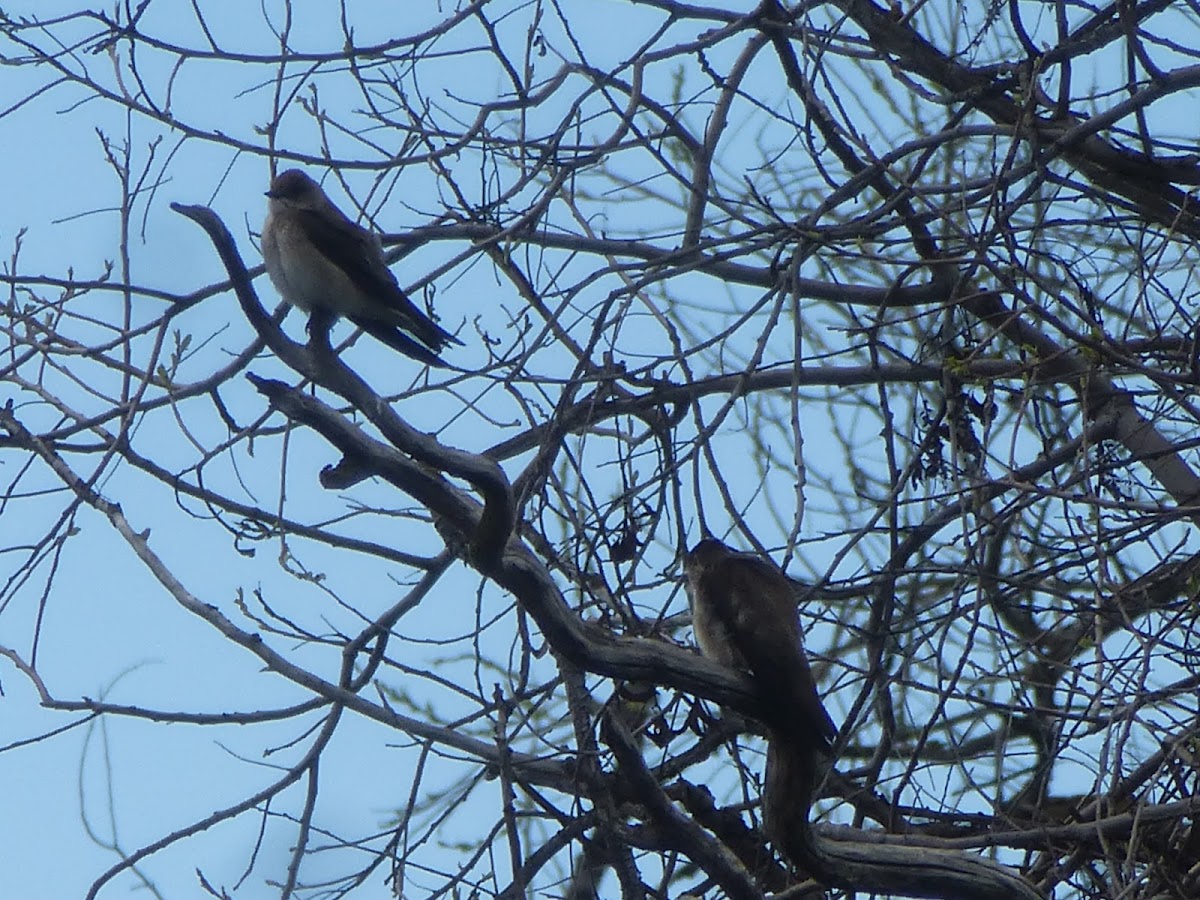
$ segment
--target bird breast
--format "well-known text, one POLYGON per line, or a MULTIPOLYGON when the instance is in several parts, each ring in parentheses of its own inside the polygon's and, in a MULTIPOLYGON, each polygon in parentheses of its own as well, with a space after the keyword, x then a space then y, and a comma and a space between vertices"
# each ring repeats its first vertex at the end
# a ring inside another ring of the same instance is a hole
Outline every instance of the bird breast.
POLYGON ((340 315, 377 317, 379 303, 370 302, 342 269, 313 247, 310 241, 287 216, 277 216, 273 211, 268 217, 263 229, 262 252, 270 279, 284 300, 306 312, 320 308, 340 315))

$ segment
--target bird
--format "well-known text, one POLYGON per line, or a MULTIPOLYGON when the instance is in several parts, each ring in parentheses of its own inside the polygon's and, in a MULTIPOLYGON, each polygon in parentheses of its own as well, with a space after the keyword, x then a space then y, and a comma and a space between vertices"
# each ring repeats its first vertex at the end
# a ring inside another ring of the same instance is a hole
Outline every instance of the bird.
POLYGON ((687 553, 684 560, 686 587, 692 606, 694 635, 703 655, 719 663, 749 673, 755 684, 766 724, 772 736, 782 738, 792 746, 829 754, 838 731, 819 697, 802 643, 794 596, 788 577, 772 562, 753 554, 737 552, 718 540, 706 536, 687 553))
POLYGON ((319 184, 300 169, 290 169, 273 177, 267 190, 268 212, 262 231, 261 248, 268 276, 284 300, 310 314, 308 329, 311 338, 326 333, 338 316, 343 316, 391 348, 429 366, 446 367, 438 352, 461 341, 438 325, 409 299, 386 264, 379 236, 352 222, 329 198, 319 184))
POLYGON ((708 536, 697 543, 684 557, 686 588, 692 605, 694 634, 702 653, 715 661, 751 674, 769 736, 762 797, 764 830, 774 845, 790 862, 812 873, 821 873, 819 858, 814 856, 808 818, 817 781, 830 756, 837 729, 820 700, 802 644, 791 581, 772 561, 737 551, 708 536))
POLYGON ((605 705, 605 715, 601 717, 600 735, 607 743, 611 743, 608 733, 608 715, 616 717, 640 746, 647 736, 656 746, 664 746, 666 742, 665 730, 667 726, 663 718, 663 712, 659 705, 656 686, 652 682, 638 681, 620 681, 605 705))

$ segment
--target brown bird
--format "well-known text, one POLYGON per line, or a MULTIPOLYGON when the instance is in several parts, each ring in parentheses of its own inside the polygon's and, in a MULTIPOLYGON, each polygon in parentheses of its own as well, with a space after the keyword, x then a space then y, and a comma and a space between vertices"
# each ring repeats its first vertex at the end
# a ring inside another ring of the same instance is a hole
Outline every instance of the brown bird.
POLYGON ((290 169, 272 179, 268 192, 268 213, 262 232, 262 251, 267 272, 283 299, 310 314, 309 335, 326 332, 339 315, 343 315, 364 331, 403 354, 431 366, 445 367, 437 352, 460 341, 429 318, 408 297, 385 262, 379 236, 354 223, 338 209, 314 180, 300 170, 290 169))
POLYGON ((792 745, 828 752, 838 731, 818 695, 802 644, 794 596, 787 576, 771 562, 754 555, 736 552, 718 540, 706 537, 685 556, 684 567, 687 589, 692 605, 694 634, 703 654, 720 663, 750 673, 760 694, 765 720, 772 733, 789 741, 792 745))

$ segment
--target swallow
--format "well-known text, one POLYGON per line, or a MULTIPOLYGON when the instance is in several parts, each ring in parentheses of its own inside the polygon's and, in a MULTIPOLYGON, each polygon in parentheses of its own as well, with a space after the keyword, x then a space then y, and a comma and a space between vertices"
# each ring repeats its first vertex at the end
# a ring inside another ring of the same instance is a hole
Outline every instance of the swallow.
POLYGON ((429 366, 446 367, 438 352, 451 344, 462 345, 461 341, 437 324, 410 300, 385 262, 380 237, 350 220, 328 197, 319 184, 302 171, 293 168, 273 177, 268 190, 268 213, 262 231, 261 250, 269 277, 284 300, 310 314, 309 333, 329 328, 340 315, 391 348, 429 366))

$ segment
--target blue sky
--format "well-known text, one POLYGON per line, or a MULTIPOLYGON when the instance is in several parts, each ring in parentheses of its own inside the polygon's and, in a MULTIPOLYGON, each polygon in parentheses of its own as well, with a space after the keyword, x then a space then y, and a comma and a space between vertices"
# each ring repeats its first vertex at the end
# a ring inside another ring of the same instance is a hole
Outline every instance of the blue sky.
MULTIPOLYGON (((197 726, 111 718, 101 725, 40 709, 27 678, 0 661, 0 749, 75 722, 71 731, 0 754, 0 894, 34 899, 80 897, 116 857, 85 834, 85 823, 129 853, 264 787, 303 752, 316 715, 265 725, 197 726)), ((106 261, 121 259, 114 176, 97 129, 151 173, 131 217, 131 320, 152 321, 168 303, 156 291, 186 296, 223 280, 224 272, 203 232, 168 207, 171 202, 208 204, 227 222, 248 265, 260 264, 255 241, 265 210, 266 160, 92 100, 78 86, 60 86, 0 119, 0 140, 9 170, 0 222, 0 259, 10 255, 17 228, 25 228, 18 269, 54 277, 98 278, 106 261)), ((308 695, 229 643, 170 598, 101 515, 82 509, 45 593, 52 557, 0 612, 0 643, 28 655, 36 629, 39 671, 59 698, 97 697, 147 708, 217 714, 286 706, 308 695)), ((404 595, 413 575, 404 569, 297 539, 240 543, 203 507, 124 465, 108 465, 98 483, 195 596, 233 616, 254 591, 318 636, 351 632, 404 595)), ((328 521, 360 503, 386 509, 339 523, 336 530, 430 556, 442 549, 434 531, 396 514, 412 501, 375 483, 335 494, 318 489, 316 476, 336 455, 305 429, 241 444, 233 457, 204 458, 228 433, 212 406, 192 403, 139 418, 132 432, 136 448, 178 471, 203 463, 204 478, 269 510, 282 506, 296 519, 328 521)), ((398 733, 348 714, 323 760, 320 825, 344 834, 387 828, 406 798, 418 751, 398 733)), ((509 284, 475 256, 441 271, 465 246, 432 243, 419 247, 395 269, 403 284, 437 273, 435 303, 442 322, 465 337, 451 361, 469 372, 487 361, 481 333, 513 342, 526 306, 509 284)), ((191 61, 175 72, 162 56, 144 53, 138 64, 159 103, 173 74, 170 108, 189 125, 257 144, 271 111, 274 69, 267 64, 191 61)), ((445 676, 506 682, 508 672, 477 672, 470 635, 476 620, 502 616, 511 598, 481 589, 478 576, 458 563, 432 596, 399 621, 394 650, 422 654, 403 661, 445 676)), ((511 434, 526 413, 498 377, 468 377, 402 404, 405 419, 455 445, 477 450, 511 434), (447 416, 469 405, 476 415, 447 416)), ((398 4, 299 4, 290 46, 299 53, 339 52, 343 7, 359 46, 420 32, 452 12, 450 3, 398 4)), ((233 890, 261 821, 247 814, 152 856, 144 871, 165 897, 202 897, 194 870, 233 890)), ((753 508, 763 529, 783 536, 799 517, 787 467, 747 456, 739 401, 713 447, 729 469, 738 507, 753 508)), ((442 57, 424 62, 410 87, 439 108, 467 118, 472 102, 495 99, 509 89, 505 75, 461 33, 430 45, 442 57)), ((370 169, 340 172, 381 229, 398 234, 437 221, 450 203, 430 165, 411 165, 379 181, 370 169)), ((646 5, 600 1, 567 5, 588 63, 604 69, 628 58, 664 18, 646 5)), ((253 339, 232 296, 220 292, 178 315, 173 325, 195 341, 176 381, 197 381, 226 363, 253 339)), ((837 565, 843 575, 884 559, 887 544, 867 540, 851 559, 836 559, 844 510, 810 483, 802 549, 791 571, 812 578, 837 565)), ((600 235, 677 227, 679 185, 659 175, 636 203, 630 191, 590 199, 586 225, 600 235)), ((834 397, 824 408, 806 407, 801 427, 809 453, 836 476, 841 463, 823 457, 833 428, 854 429, 856 453, 880 461, 879 422, 856 401, 834 397)), ((226 52, 273 54, 279 47, 259 5, 205 5, 214 38, 226 52)), ((235 893, 238 899, 277 896, 295 830, 272 819, 254 870, 235 893)), ((637 595, 671 615, 686 610, 672 564, 671 528, 696 534, 696 497, 687 496, 685 523, 669 522, 655 550, 660 584, 637 595)), ((787 139, 759 132, 749 103, 721 146, 737 184, 741 167, 770 186, 770 168, 746 163, 763 146, 787 147, 787 139)), ((348 354, 357 370, 383 393, 406 391, 420 376, 413 366, 363 339, 348 354)), ((0 547, 20 546, 49 528, 65 504, 60 492, 39 503, 13 501, 0 522, 0 547)), ((700 334, 725 321, 723 307, 758 301, 762 291, 686 278, 700 334)), ((206 40, 188 4, 152 2, 139 26, 148 34, 202 48, 206 40)), ((631 366, 659 348, 649 289, 616 347, 631 366)), ((120 374, 94 366, 45 378, 85 409, 92 388, 117 389, 120 374)), ((620 492, 612 445, 598 438, 577 448, 595 491, 620 492)), ((292 107, 278 136, 280 148, 317 158, 322 137, 303 109, 292 107)), ((273 646, 330 679, 337 677, 338 649, 267 635, 273 646)), ((844 97, 885 135, 899 121, 866 84, 849 80, 844 97)), ((331 67, 318 81, 321 102, 342 117, 363 104, 344 75, 331 67)), ((537 411, 550 410, 570 369, 565 354, 551 347, 536 359, 546 384, 537 411)), ((222 388, 222 400, 242 425, 264 412, 261 397, 240 376, 222 388)), ((475 155, 465 153, 440 160, 482 198, 495 186, 475 155)), ((7 96, 24 96, 55 79, 50 70, 5 66, 7 96)), ((571 44, 546 16, 547 54, 529 56, 539 79, 554 71, 571 44)), ((72 306, 101 322, 120 315, 121 295, 101 287, 72 306)), ((470 795, 463 820, 491 823, 498 784, 487 780, 470 795)), ((561 283, 588 280, 596 263, 520 256, 539 273, 561 264, 561 283)), ((748 93, 767 104, 789 102, 770 68, 751 70, 748 93)), ((818 307, 803 318, 812 338, 839 339, 849 324, 818 307)), ((449 720, 471 704, 415 678, 411 684, 449 720)), ((617 286, 597 278, 598 287, 562 314, 584 324, 617 286)), ((31 429, 55 428, 59 415, 26 392, 18 410, 31 429)), ((457 785, 475 769, 438 760, 431 764, 426 790, 457 785)), ((514 2, 511 16, 497 18, 501 36, 522 47, 530 6, 514 2)), ((108 56, 81 47, 72 58, 119 91, 108 56)), ((345 857, 316 852, 304 867, 307 882, 345 869, 345 857)), ((513 635, 496 625, 481 640, 486 656, 507 660, 513 635)), ((567 112, 559 102, 532 111, 529 132, 551 129, 567 112)), ((668 63, 647 69, 650 88, 666 97, 676 70, 668 63)), ((783 216, 809 201, 784 182, 772 194, 783 216)), ((740 43, 707 51, 706 64, 725 73, 733 66, 740 43)), ((330 131, 334 155, 366 155, 357 136, 330 131)), ((38 2, 6 13, 47 18, 79 7, 38 2)), ((290 378, 280 362, 265 353, 249 367, 260 376, 290 378)), ((23 491, 62 489, 54 478, 39 470, 21 482, 23 491)), ((439 883, 439 874, 409 872, 413 897, 439 883)), ((271 812, 294 815, 304 790, 297 784, 271 812)), ((694 68, 679 82, 681 98, 708 88, 694 68)), ((777 461, 790 459, 790 423, 773 436, 777 461)), ((378 872, 354 898, 390 897, 378 872)), ((610 167, 635 183, 643 173, 614 152, 610 167)), ((585 227, 557 205, 547 219, 560 227, 585 227)), ((101 892, 111 897, 138 887, 128 873, 101 892)), ((325 178, 330 194, 349 211, 352 202, 335 178, 325 178)), ((1037 454, 1023 436, 1011 444, 1014 458, 1037 454)), ((100 327, 81 320, 70 323, 80 337, 98 335, 100 327)), ((268 307, 278 298, 261 275, 255 284, 268 307)), ((467 851, 447 846, 443 865, 450 869, 467 851)), ((719 523, 722 503, 710 492, 705 509, 719 523)), ((670 34, 679 42, 699 37, 690 24, 670 34)), ((293 312, 285 329, 299 339, 304 322, 293 312)), ((703 103, 688 124, 700 131, 709 107, 703 103)), ((282 23, 281 4, 266 3, 269 22, 282 23)), ((507 464, 512 477, 530 460, 527 454, 507 464)), ((785 359, 789 346, 776 340, 768 352, 785 359)), ((84 475, 97 457, 73 456, 84 475)), ((12 478, 19 463, 9 457, 0 471, 12 478)), ((151 339, 141 338, 134 355, 145 359, 151 339)), ((818 258, 801 274, 826 275, 818 258)), ((1105 86, 1106 66, 1095 65, 1097 84, 1105 86)), ((55 31, 83 37, 88 25, 55 31)), ((600 115, 580 127, 603 131, 600 115)))
MULTIPOLYGON (((79 723, 64 734, 0 754, 6 813, 0 820, 0 884, 6 897, 77 898, 117 857, 99 844, 115 843, 127 854, 262 788, 298 757, 296 742, 315 716, 277 726, 169 726, 123 718, 88 725, 81 717, 41 710, 27 680, 8 668, 3 675, 0 745, 79 723)), ((223 271, 204 233, 168 208, 169 201, 209 204, 226 220, 248 265, 260 263, 254 241, 265 210, 265 161, 192 139, 105 102, 89 102, 79 86, 59 86, 0 122, 11 171, 0 238, 10 248, 18 227, 25 227, 18 271, 58 277, 95 278, 120 254, 115 175, 105 160, 99 128, 119 151, 126 145, 138 170, 150 160, 152 190, 140 195, 131 220, 131 282, 147 290, 131 298, 134 323, 158 316, 165 304, 150 292, 189 293, 223 279, 223 271)), ((102 516, 85 508, 78 516, 46 603, 26 590, 3 611, 2 640, 27 654, 39 615, 38 664, 50 690, 60 698, 92 697, 154 709, 217 713, 283 706, 306 699, 303 692, 263 668, 171 601, 102 516)), ((361 625, 318 587, 285 573, 277 540, 257 544, 251 557, 233 552, 231 538, 194 499, 182 499, 127 466, 109 466, 98 485, 107 498, 119 499, 135 529, 149 529, 151 546, 200 600, 232 612, 237 596, 258 590, 319 633, 323 623, 350 630, 361 625)), ((405 801, 417 751, 397 744, 402 736, 347 717, 324 760, 321 826, 348 832, 385 828, 405 801)), ((170 104, 189 125, 262 143, 255 130, 270 114, 270 68, 196 62, 177 73, 170 104)), ((143 870, 165 897, 202 896, 194 869, 230 889, 244 870, 260 819, 248 814, 153 855, 143 870)), ((439 283, 442 321, 467 325, 467 346, 456 352, 455 363, 468 367, 483 360, 469 322, 477 314, 503 334, 503 306, 519 311, 518 299, 500 294, 486 267, 470 266, 439 283)), ((249 342, 250 332, 230 295, 207 298, 174 320, 180 332, 212 341, 181 373, 180 381, 198 377, 249 342)), ((383 609, 402 594, 393 566, 350 571, 338 554, 295 540, 288 548, 364 609, 383 609)), ((209 446, 225 432, 210 410, 186 411, 187 432, 170 427, 170 416, 148 417, 133 429, 135 446, 168 466, 187 467, 197 459, 195 440, 209 446)), ((288 513, 302 519, 336 507, 314 486, 315 473, 334 459, 324 442, 300 430, 289 438, 286 467, 288 513)), ((444 607, 471 601, 479 580, 459 567, 439 590, 439 603, 419 605, 396 629, 429 639, 449 640, 472 629, 444 607)), ((413 168, 400 175, 398 201, 374 208, 380 226, 399 232, 434 220, 442 206, 426 172, 413 168)), ((258 7, 206 7, 213 35, 225 50, 270 54, 279 48, 258 7)), ((348 3, 356 41, 366 43, 418 31, 444 15, 433 3, 397 22, 393 3, 348 3)), ((236 473, 220 458, 205 470, 209 479, 243 478, 267 509, 280 492, 281 456, 264 445, 256 455, 239 454, 236 473)), ((294 22, 293 49, 336 52, 340 47, 337 5, 306 5, 294 22)), ((236 897, 278 896, 264 878, 282 876, 293 835, 288 827, 268 828, 257 867, 236 897)), ((147 33, 201 48, 205 41, 189 9, 153 2, 139 25, 147 33)), ((453 54, 425 68, 430 93, 457 90, 488 96, 480 81, 504 88, 498 73, 464 69, 453 54)), ((367 341, 355 349, 355 368, 384 389, 401 389, 417 373, 367 341)), ((0 518, 5 547, 47 529, 62 502, 0 518)), ((381 536, 352 522, 343 530, 397 543, 410 552, 436 553, 440 546, 429 530, 409 528, 381 536)), ((280 136, 279 145, 313 156, 320 153, 310 121, 296 109, 280 136)), ((245 422, 263 409, 257 395, 240 377, 224 388, 224 402, 245 422)), ((55 78, 47 69, 6 68, 8 97, 29 93, 55 78)), ((462 642, 429 649, 424 665, 470 673, 462 642)), ((420 428, 442 423, 445 400, 406 405, 404 416, 420 428)), ((170 69, 149 53, 138 60, 160 103, 170 69)), ((72 59, 116 90, 109 59, 83 50, 72 59)), ((91 295, 92 314, 105 320, 119 307, 120 294, 98 290, 91 295)), ((20 409, 30 427, 51 428, 56 418, 49 410, 27 402, 20 409)), ((425 788, 456 784, 468 767, 434 767, 425 788)), ((497 788, 488 781, 471 797, 487 820, 497 788)), ((323 102, 352 103, 333 77, 321 81, 323 102)), ((307 654, 320 675, 335 677, 337 655, 307 654)), ((23 14, 47 18, 79 7, 40 2, 23 14)), ((446 436, 473 445, 479 427, 466 420, 446 436)), ((269 355, 251 366, 260 376, 287 376, 269 355)), ((621 6, 623 22, 659 20, 657 13, 621 6)), ((128 873, 101 892, 106 897, 139 886, 128 873)), ((317 880, 327 868, 319 852, 305 866, 305 879, 317 880)), ((390 896, 379 875, 354 896, 390 896)), ((595 64, 607 66, 618 45, 598 43, 595 64)), ((451 717, 460 703, 442 692, 438 712, 451 717)), ((278 301, 264 277, 256 284, 268 306, 278 301)), ((295 785, 282 799, 294 811, 304 788, 295 785)), ((367 195, 371 176, 352 173, 348 177, 367 195)), ((83 24, 55 31, 62 38, 89 33, 83 24)), ((111 390, 119 380, 111 373, 91 373, 111 390)), ((286 327, 299 336, 303 320, 292 314, 286 327)), ((330 183, 330 193, 348 209, 346 194, 330 183)), ((55 490, 53 478, 37 477, 34 483, 55 490)), ((407 506, 405 499, 387 495, 380 502, 407 506)), ((79 386, 50 379, 73 394, 79 386)))

